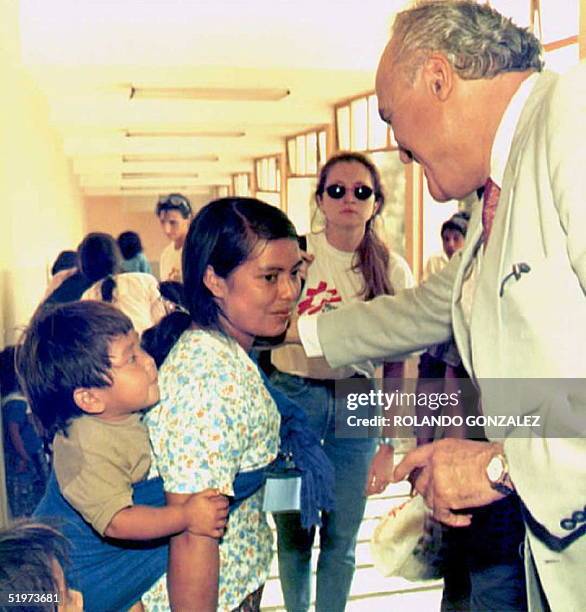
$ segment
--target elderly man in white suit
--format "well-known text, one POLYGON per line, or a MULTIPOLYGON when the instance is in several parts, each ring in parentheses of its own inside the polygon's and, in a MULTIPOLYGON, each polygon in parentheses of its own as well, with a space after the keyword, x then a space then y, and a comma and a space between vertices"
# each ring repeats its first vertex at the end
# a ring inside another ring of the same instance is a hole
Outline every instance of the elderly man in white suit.
MULTIPOLYGON (((449 0, 445 2, 424 2, 398 15, 390 41, 381 58, 376 85, 381 117, 392 126, 403 161, 422 164, 431 195, 439 201, 463 197, 484 185, 489 206, 479 206, 472 218, 465 249, 453 257, 445 270, 417 288, 299 321, 299 334, 309 356, 324 355, 333 367, 378 357, 393 358, 447 340, 453 331, 464 365, 481 390, 484 415, 507 414, 507 394, 496 392, 488 379, 586 379, 586 66, 581 64, 562 77, 541 70, 541 61, 523 61, 530 53, 529 38, 508 38, 502 17, 485 5, 449 0)), ((540 610, 546 599, 551 609, 566 612, 586 609, 586 485, 585 394, 565 392, 559 384, 557 395, 536 394, 510 400, 511 413, 540 416, 543 427, 539 435, 510 430, 503 441, 443 440, 411 451, 394 472, 396 481, 421 468, 416 484, 437 519, 451 526, 466 526, 471 518, 461 509, 488 505, 515 489, 522 501, 527 532, 525 552, 530 610, 540 610)), ((387 467, 376 474, 381 490, 390 479, 392 449, 387 467)))

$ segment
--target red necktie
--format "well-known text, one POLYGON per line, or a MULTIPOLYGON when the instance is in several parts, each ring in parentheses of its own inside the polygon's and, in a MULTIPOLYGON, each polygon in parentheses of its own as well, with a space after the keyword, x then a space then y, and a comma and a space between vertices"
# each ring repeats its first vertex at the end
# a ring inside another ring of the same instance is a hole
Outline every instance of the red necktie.
POLYGON ((484 186, 482 216, 483 234, 482 236, 485 249, 490 235, 495 214, 498 203, 501 190, 499 186, 489 177, 484 186))

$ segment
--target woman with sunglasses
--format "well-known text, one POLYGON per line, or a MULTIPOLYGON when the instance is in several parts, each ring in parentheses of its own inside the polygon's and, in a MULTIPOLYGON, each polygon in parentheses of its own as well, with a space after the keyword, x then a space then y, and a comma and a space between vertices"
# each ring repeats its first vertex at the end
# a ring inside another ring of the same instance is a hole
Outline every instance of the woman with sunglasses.
MULTIPOLYGON (((357 300, 369 300, 380 294, 389 294, 415 284, 407 263, 399 256, 390 252, 375 231, 374 222, 384 206, 384 196, 378 170, 368 158, 359 153, 343 152, 332 157, 321 170, 315 195, 318 208, 325 218, 325 230, 307 235, 307 252, 312 262, 307 271, 305 284, 297 306, 297 314, 315 315, 357 300)), ((336 469, 335 508, 333 512, 323 513, 317 574, 316 611, 321 612, 342 612, 345 608, 354 572, 356 536, 363 517, 366 500, 367 483, 377 472, 369 469, 377 444, 373 438, 342 438, 335 435, 334 380, 355 377, 375 377, 375 365, 370 362, 332 370, 323 358, 308 360, 300 347, 286 346, 272 351, 272 361, 277 370, 271 375, 272 382, 305 409, 314 432, 323 442, 323 448, 336 469)), ((309 610, 310 602, 311 553, 315 532, 302 529, 297 515, 292 513, 276 514, 280 576, 287 610, 297 612, 309 610)), ((402 376, 402 364, 394 364, 385 373, 402 376)), ((380 464, 383 454, 393 451, 382 446, 377 455, 380 464)), ((368 493, 372 492, 369 482, 368 493)))

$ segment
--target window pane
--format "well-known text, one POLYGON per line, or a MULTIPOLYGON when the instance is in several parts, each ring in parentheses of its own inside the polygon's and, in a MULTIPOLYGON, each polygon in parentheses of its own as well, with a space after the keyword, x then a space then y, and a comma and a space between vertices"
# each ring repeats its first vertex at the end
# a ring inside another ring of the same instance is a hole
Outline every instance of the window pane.
POLYGON ((317 132, 312 132, 306 135, 306 174, 317 174, 317 132))
POLYGON ((530 6, 531 2, 530 0, 490 0, 489 4, 505 17, 510 17, 515 24, 522 27, 529 27, 530 6))
POLYGON ((313 195, 316 184, 316 178, 292 178, 287 180, 287 215, 293 223, 297 231, 301 235, 311 232, 311 220, 313 207, 315 204, 313 195))
POLYGON ((262 166, 261 175, 262 178, 261 183, 259 186, 262 189, 267 189, 268 187, 269 164, 268 158, 263 158, 261 161, 262 166))
POLYGON ((262 175, 262 167, 261 160, 256 160, 255 165, 255 171, 257 186, 260 187, 262 179, 261 177, 262 175))
POLYGON ((318 138, 319 142, 318 159, 318 166, 320 167, 325 163, 327 156, 327 141, 326 130, 319 132, 318 138))
POLYGON ((397 151, 371 153, 369 156, 380 172, 385 194, 385 205, 379 217, 380 221, 378 229, 379 233, 391 250, 401 255, 405 254, 405 206, 406 190, 405 167, 401 162, 397 151))
POLYGON ((297 174, 296 153, 296 140, 293 138, 287 140, 288 163, 289 173, 293 174, 297 174))
POLYGON ((337 130, 338 148, 344 150, 350 150, 350 110, 349 106, 338 107, 336 112, 337 130))
POLYGON ((277 191, 276 184, 276 158, 268 158, 268 173, 266 186, 265 188, 270 191, 277 191))
POLYGON ((272 205, 278 208, 282 207, 281 206, 281 199, 279 193, 262 191, 257 191, 256 197, 262 201, 272 205))
POLYGON ((367 149, 368 119, 367 101, 365 97, 352 102, 351 107, 352 119, 351 124, 352 128, 351 141, 351 146, 352 150, 362 151, 367 149))
POLYGON ((296 141, 297 151, 297 174, 302 175, 306 173, 306 146, 305 136, 302 135, 297 137, 296 141))
POLYGON ((577 35, 579 30, 579 0, 541 0, 541 20, 543 32, 543 43, 547 43, 577 35))
POLYGON ((376 95, 371 95, 368 99, 368 122, 369 126, 368 135, 368 149, 376 149, 385 148, 387 145, 387 126, 380 118, 378 110, 378 101, 376 95))
POLYGON ((249 175, 246 173, 243 173, 235 175, 234 185, 235 189, 235 196, 246 197, 250 196, 249 181, 249 175))
POLYGON ((545 53, 544 57, 546 68, 561 73, 578 63, 579 59, 579 47, 577 43, 569 46, 560 48, 550 52, 545 53))

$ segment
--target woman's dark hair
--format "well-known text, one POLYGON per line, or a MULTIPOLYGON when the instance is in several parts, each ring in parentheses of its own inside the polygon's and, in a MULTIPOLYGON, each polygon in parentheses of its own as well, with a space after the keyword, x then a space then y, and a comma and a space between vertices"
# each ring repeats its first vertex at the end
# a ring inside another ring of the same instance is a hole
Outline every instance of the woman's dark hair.
POLYGON ((177 281, 163 281, 159 283, 159 291, 162 297, 177 306, 184 308, 186 308, 184 287, 182 283, 177 281))
POLYGON ((119 235, 117 240, 120 251, 124 259, 127 260, 131 259, 140 253, 143 249, 140 237, 136 232, 130 231, 125 231, 119 235))
POLYGON ((191 223, 183 248, 182 263, 185 306, 189 314, 181 312, 171 313, 160 322, 155 331, 145 332, 147 339, 143 346, 157 361, 162 362, 183 331, 193 322, 200 328, 223 332, 220 306, 204 283, 204 277, 208 266, 212 267, 216 275, 226 278, 261 246, 269 241, 285 238, 297 241, 297 233, 292 223, 284 213, 275 207, 253 198, 233 197, 213 201, 200 210, 191 223))
POLYGON ((88 300, 64 304, 44 305, 38 308, 23 336, 22 342, 17 351, 16 366, 21 386, 33 410, 50 436, 57 430, 65 432, 69 421, 84 414, 74 400, 73 395, 76 388, 105 387, 112 385, 109 346, 114 339, 133 330, 132 322, 126 315, 112 305, 97 301, 88 300))
POLYGON ((60 271, 77 267, 78 263, 77 257, 77 253, 72 250, 65 250, 60 252, 53 264, 51 270, 51 275, 55 275, 56 273, 60 271))
POLYGON ((382 294, 394 295, 394 290, 388 278, 389 258, 390 260, 389 249, 377 234, 373 225, 376 216, 380 214, 384 206, 385 198, 380 176, 377 168, 365 155, 354 152, 342 152, 331 157, 321 169, 315 194, 318 205, 321 202, 330 170, 338 163, 360 163, 368 170, 371 177, 375 201, 378 205, 374 214, 366 223, 364 236, 355 253, 352 266, 353 271, 359 271, 363 278, 364 284, 361 293, 365 301, 382 294))
POLYGON ((78 253, 81 270, 84 275, 89 280, 94 283, 102 279, 101 290, 102 299, 107 302, 112 302, 114 289, 116 288, 116 283, 113 275, 120 271, 120 251, 116 242, 110 234, 96 232, 88 234, 80 244, 78 253))

